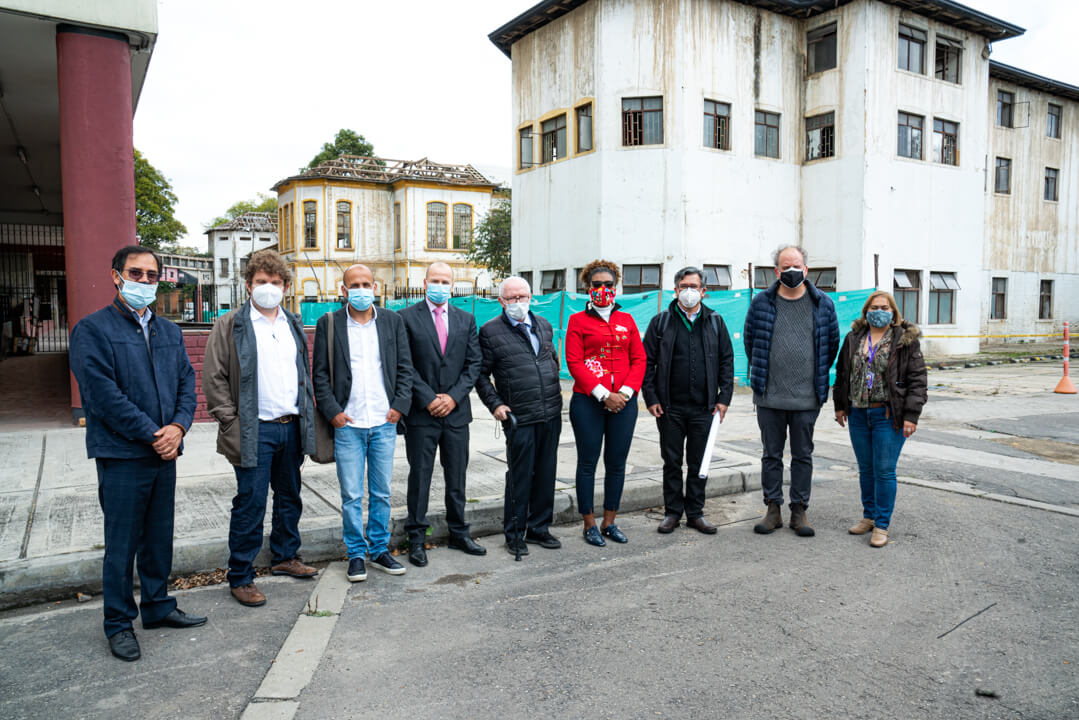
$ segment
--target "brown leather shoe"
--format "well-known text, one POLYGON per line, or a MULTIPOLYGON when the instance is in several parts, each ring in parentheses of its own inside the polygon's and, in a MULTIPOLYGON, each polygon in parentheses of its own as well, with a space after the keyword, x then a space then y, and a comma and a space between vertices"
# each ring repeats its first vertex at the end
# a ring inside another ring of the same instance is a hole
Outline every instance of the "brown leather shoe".
POLYGON ((711 535, 717 533, 717 528, 702 517, 696 517, 698 518, 687 519, 686 526, 697 530, 702 533, 711 535))
POLYGON ((799 537, 811 537, 815 535, 815 531, 808 520, 806 512, 806 505, 798 503, 794 503, 790 505, 791 511, 789 526, 799 537))
POLYGON ((756 524, 753 529, 755 533, 762 534, 770 534, 776 529, 783 526, 782 516, 779 503, 773 502, 768 503, 767 511, 762 521, 756 524))
POLYGON ((265 604, 266 600, 264 595, 252 582, 245 585, 231 588, 231 594, 240 604, 250 607, 257 607, 265 604))
POLYGON ((272 566, 271 571, 272 575, 285 575, 298 578, 311 578, 317 575, 318 571, 316 568, 303 564, 297 556, 277 565, 272 566))
POLYGON ((888 532, 886 529, 874 528, 872 534, 869 545, 876 548, 884 547, 888 542, 888 532))
POLYGON ((868 518, 863 518, 855 525, 848 529, 849 534, 856 535, 862 535, 867 533, 874 529, 875 524, 873 520, 868 518))
POLYGON ((680 522, 680 516, 666 515, 659 525, 657 531, 662 534, 669 534, 679 526, 680 522))

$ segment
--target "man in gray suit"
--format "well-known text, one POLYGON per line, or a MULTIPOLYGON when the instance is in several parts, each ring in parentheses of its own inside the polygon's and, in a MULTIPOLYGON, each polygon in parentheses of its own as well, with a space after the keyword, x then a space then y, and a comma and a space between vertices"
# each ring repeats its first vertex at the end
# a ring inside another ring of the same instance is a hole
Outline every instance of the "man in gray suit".
POLYGON ((313 359, 313 379, 317 410, 333 424, 337 473, 342 497, 343 538, 349 555, 348 579, 355 583, 366 579, 365 557, 376 568, 392 575, 404 574, 405 568, 389 554, 390 489, 397 425, 410 406, 413 374, 407 336, 402 320, 396 313, 374 307, 374 279, 370 268, 357 263, 344 272, 342 291, 349 299, 346 307, 323 316, 317 323, 313 359), (369 497, 367 525, 363 524, 364 471, 366 466, 369 497), (328 345, 334 353, 332 379, 327 355, 328 345), (330 316, 334 333, 330 338, 330 316))
POLYGON ((446 517, 450 535, 448 546, 473 555, 484 555, 487 551, 470 537, 468 524, 464 518, 466 473, 469 449, 469 425, 472 420, 469 393, 479 375, 482 358, 474 316, 449 305, 453 280, 452 268, 443 261, 429 266, 424 282, 425 298, 399 312, 406 327, 414 370, 412 404, 407 420, 405 439, 409 466, 406 531, 409 536, 409 562, 422 568, 428 564, 424 541, 429 526, 426 519, 436 448, 444 472, 446 517))

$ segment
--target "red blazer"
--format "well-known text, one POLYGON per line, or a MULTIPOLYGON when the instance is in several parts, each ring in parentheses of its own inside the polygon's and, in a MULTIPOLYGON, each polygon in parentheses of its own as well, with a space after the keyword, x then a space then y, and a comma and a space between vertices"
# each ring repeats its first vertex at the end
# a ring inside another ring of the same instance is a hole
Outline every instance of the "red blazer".
POLYGON ((640 390, 646 370, 646 355, 639 331, 632 316, 628 313, 619 310, 617 303, 607 323, 591 307, 570 317, 567 328, 565 342, 565 353, 568 369, 574 380, 574 391, 589 395, 598 384, 612 392, 617 392, 624 386, 629 386, 635 394, 640 390))

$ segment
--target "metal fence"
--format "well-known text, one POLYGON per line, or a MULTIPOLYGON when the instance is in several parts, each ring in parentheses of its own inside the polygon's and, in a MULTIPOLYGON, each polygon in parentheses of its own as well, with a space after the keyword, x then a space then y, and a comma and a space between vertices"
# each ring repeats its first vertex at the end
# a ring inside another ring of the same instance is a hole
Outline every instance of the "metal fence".
POLYGON ((0 224, 0 328, 2 332, 1 353, 62 352, 67 350, 67 306, 63 226, 50 226, 15 224, 0 224))

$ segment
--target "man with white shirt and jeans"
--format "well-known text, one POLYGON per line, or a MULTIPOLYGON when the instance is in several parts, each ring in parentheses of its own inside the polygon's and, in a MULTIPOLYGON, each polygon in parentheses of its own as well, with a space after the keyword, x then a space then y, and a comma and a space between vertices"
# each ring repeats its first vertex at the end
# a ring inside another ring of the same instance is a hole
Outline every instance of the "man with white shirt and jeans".
POLYGON ((253 253, 244 271, 250 301, 217 321, 207 341, 202 378, 208 411, 219 423, 217 450, 233 464, 238 484, 230 516, 228 578, 233 597, 244 606, 263 606, 266 597, 255 585, 254 561, 261 549, 268 488, 274 491, 271 536, 272 574, 306 578, 315 577, 317 570, 301 562, 298 523, 302 513, 300 470, 305 454, 314 453, 314 407, 306 338, 300 317, 279 307, 292 275, 279 255, 270 249, 253 253))
POLYGON ((349 557, 348 580, 356 582, 366 580, 366 558, 375 568, 394 575, 404 574, 406 569, 389 554, 390 488, 398 423, 410 407, 413 375, 408 339, 402 319, 393 312, 374 307, 374 277, 369 267, 357 264, 346 269, 341 292, 348 297, 346 308, 322 316, 316 326, 313 381, 318 410, 334 427, 336 465, 342 500, 343 538, 349 557), (364 471, 367 467, 368 513, 366 528, 363 522, 364 471), (331 373, 327 352, 331 347, 334 357, 331 373), (330 338, 330 317, 334 334, 330 338))

